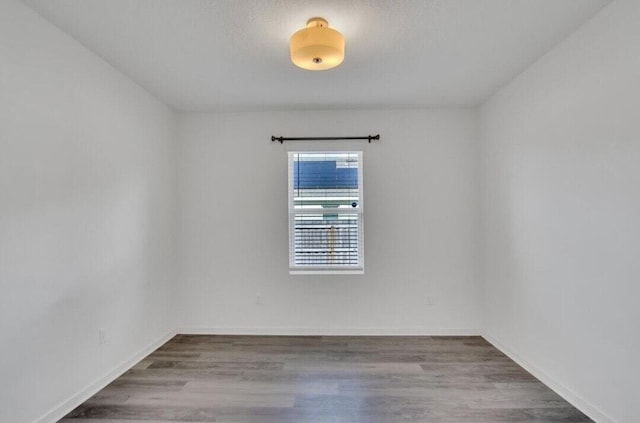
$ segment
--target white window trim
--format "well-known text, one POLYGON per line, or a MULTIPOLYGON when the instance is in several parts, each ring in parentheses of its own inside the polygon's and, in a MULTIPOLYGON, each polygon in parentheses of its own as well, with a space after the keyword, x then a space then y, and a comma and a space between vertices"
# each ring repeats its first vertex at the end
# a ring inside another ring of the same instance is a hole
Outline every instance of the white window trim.
POLYGON ((289 254, 289 274, 294 275, 353 275, 364 274, 364 210, 363 165, 363 151, 359 150, 323 150, 319 151, 288 151, 288 169, 287 173, 288 183, 288 200, 289 254), (297 209, 293 208, 293 202, 294 192, 292 175, 293 171, 294 155, 299 154, 315 154, 344 153, 358 154, 358 189, 359 197, 357 209, 345 209, 335 208, 331 209, 316 207, 297 209), (327 266, 295 265, 294 260, 295 243, 293 231, 295 231, 295 227, 291 220, 295 218, 295 214, 335 214, 338 212, 343 213, 347 210, 353 211, 359 215, 358 220, 358 265, 341 267, 337 266, 327 266))

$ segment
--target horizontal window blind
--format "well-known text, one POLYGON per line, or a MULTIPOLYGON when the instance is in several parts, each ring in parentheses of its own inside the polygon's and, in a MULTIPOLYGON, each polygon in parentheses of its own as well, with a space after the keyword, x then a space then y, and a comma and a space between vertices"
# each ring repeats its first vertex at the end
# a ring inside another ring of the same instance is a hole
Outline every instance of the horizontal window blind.
POLYGON ((290 271, 363 271, 363 247, 362 152, 289 152, 289 224, 290 246, 290 271))

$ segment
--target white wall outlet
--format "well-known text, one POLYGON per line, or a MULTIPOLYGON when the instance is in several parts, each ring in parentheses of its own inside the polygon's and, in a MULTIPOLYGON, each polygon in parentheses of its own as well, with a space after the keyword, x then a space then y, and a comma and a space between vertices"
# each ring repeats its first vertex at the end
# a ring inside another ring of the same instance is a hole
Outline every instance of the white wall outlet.
POLYGON ((261 294, 256 294, 255 299, 255 304, 257 305, 261 305, 263 304, 263 300, 261 294))
POLYGON ((434 304, 433 297, 429 296, 428 295, 425 299, 425 305, 429 306, 433 306, 434 304))
POLYGON ((106 329, 99 329, 98 334, 98 343, 101 345, 107 343, 107 333, 106 329))

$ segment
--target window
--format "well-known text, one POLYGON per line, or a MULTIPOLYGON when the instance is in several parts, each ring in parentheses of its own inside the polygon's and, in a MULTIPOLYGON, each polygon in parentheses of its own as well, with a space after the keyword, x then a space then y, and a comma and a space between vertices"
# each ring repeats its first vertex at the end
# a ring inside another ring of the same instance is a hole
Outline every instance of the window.
POLYGON ((289 229, 290 273, 363 273, 363 227, 362 152, 336 152, 289 152, 289 229))

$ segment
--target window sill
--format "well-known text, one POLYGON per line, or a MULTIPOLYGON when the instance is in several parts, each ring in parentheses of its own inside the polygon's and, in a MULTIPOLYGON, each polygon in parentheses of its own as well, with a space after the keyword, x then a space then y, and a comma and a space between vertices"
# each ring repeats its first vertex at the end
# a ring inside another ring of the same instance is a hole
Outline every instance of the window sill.
POLYGON ((304 270, 298 269, 290 269, 289 274, 292 275, 359 275, 364 274, 364 269, 308 269, 304 270))

